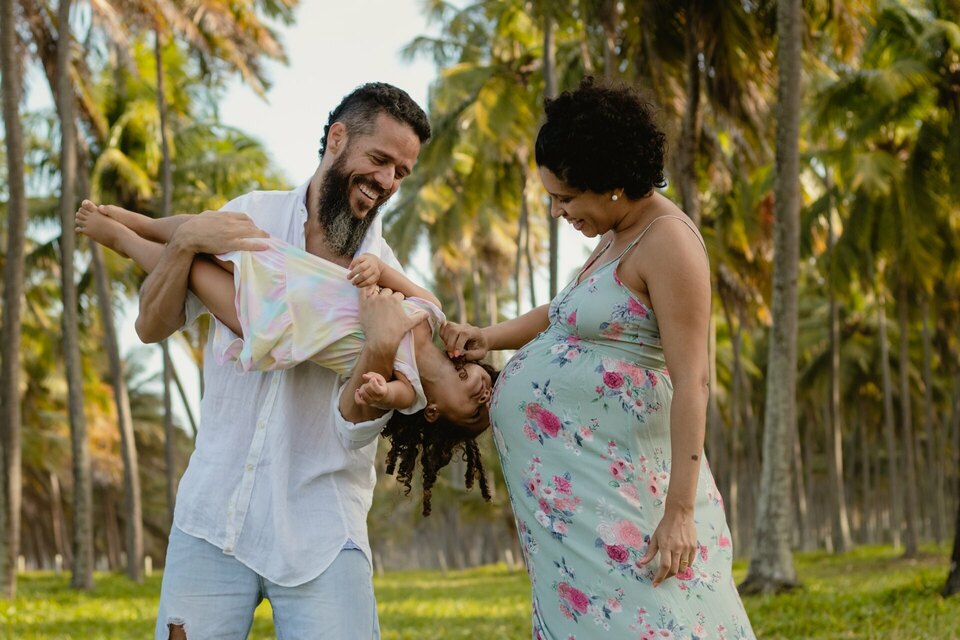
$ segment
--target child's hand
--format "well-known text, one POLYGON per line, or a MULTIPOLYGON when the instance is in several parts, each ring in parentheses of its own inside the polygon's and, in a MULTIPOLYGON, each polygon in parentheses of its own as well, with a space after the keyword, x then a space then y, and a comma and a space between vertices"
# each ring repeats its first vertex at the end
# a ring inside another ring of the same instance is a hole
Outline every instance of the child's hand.
POLYGON ((366 253, 359 256, 352 261, 350 265, 350 270, 347 277, 353 284, 359 288, 376 285, 380 278, 381 273, 383 269, 383 264, 381 260, 373 254, 366 253))
POLYGON ((390 409, 384 405, 388 395, 388 388, 386 380, 381 374, 374 372, 369 372, 362 375, 364 383, 358 387, 355 393, 355 400, 358 405, 365 406, 369 406, 380 409, 390 409))

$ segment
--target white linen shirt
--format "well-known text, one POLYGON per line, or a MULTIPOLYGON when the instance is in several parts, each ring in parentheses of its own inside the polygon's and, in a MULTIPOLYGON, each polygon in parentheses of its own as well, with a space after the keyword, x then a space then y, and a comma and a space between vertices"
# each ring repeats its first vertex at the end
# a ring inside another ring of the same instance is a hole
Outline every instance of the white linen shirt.
MULTIPOLYGON (((366 523, 376 478, 374 467, 377 435, 390 416, 353 426, 341 418, 335 402, 343 381, 337 374, 309 362, 281 371, 239 373, 231 362, 219 367, 211 352, 212 339, 207 341, 204 363, 204 391, 195 449, 180 483, 173 523, 186 533, 212 543, 266 579, 282 586, 297 586, 318 577, 350 541, 371 558, 366 523)), ((247 213, 261 230, 305 249, 304 223, 307 219, 306 184, 293 191, 254 192, 230 201, 221 210, 247 213)), ((372 224, 357 254, 372 252, 397 270, 401 267, 383 238, 379 219, 372 224)), ((191 293, 185 305, 188 323, 207 310, 191 293)))

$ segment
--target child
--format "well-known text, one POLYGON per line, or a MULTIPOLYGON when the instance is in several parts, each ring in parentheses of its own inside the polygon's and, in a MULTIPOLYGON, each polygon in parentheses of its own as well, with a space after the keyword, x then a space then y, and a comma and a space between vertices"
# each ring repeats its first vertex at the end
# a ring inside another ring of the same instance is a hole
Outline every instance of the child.
MULTIPOLYGON (((355 259, 349 270, 270 237, 263 251, 235 252, 208 259, 196 259, 191 270, 190 288, 217 319, 212 346, 218 361, 235 360, 243 370, 289 368, 309 359, 346 376, 350 374, 362 347, 363 337, 358 318, 358 287, 380 284, 408 295, 408 314, 425 315, 431 322, 417 324, 400 345, 392 381, 373 373, 363 374, 364 382, 352 398, 340 398, 341 414, 351 415, 351 404, 399 410, 411 415, 395 415, 382 433, 393 443, 388 458, 388 474, 400 463, 398 478, 409 492, 413 468, 419 453, 424 473, 424 516, 430 512, 430 489, 438 469, 450 461, 455 449, 462 448, 467 461, 467 487, 478 477, 485 499, 489 497, 474 438, 490 424, 486 407, 493 381, 489 368, 472 363, 454 363, 432 342, 433 328, 444 320, 435 297, 368 253, 355 259)), ((155 267, 165 243, 189 216, 154 219, 114 206, 99 206, 85 200, 76 215, 77 231, 131 259, 148 272, 155 267)))

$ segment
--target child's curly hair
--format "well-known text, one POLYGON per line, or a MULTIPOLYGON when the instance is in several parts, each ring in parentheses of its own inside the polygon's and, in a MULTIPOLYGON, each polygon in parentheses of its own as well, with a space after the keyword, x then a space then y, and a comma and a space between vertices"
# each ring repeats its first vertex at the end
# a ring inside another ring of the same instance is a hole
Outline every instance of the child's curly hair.
MULTIPOLYGON (((396 410, 381 434, 392 442, 386 458, 386 473, 396 476, 397 481, 405 488, 404 494, 409 495, 418 457, 422 471, 423 497, 422 516, 429 516, 431 512, 431 493, 439 471, 453 459, 455 453, 460 452, 467 465, 465 473, 465 487, 470 490, 478 480, 483 498, 490 502, 491 496, 476 439, 480 432, 469 430, 442 417, 432 422, 427 421, 422 410, 408 416, 396 410)), ((477 363, 487 371, 495 384, 499 372, 485 363, 477 363)), ((458 368, 462 367, 463 359, 454 359, 458 368)))

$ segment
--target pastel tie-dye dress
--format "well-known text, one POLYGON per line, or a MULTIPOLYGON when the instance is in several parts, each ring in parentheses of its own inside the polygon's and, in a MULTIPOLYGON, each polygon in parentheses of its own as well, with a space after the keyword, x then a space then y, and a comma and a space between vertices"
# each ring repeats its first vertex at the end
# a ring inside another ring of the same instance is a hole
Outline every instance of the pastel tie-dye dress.
MULTIPOLYGON (((491 404, 493 430, 532 586, 534 639, 553 640, 682 638, 687 639, 754 638, 731 574, 732 547, 721 498, 705 459, 701 465, 694 512, 699 550, 692 566, 653 589, 652 582, 660 557, 645 566, 638 565, 661 518, 670 478, 671 452, 669 416, 673 388, 665 365, 656 315, 624 286, 616 273, 622 256, 599 267, 582 282, 571 282, 549 305, 549 328, 515 354, 500 375, 491 404)), ((640 240, 642 233, 624 253, 640 240)))
MULTIPOLYGON (((364 344, 365 338, 359 320, 359 290, 347 279, 348 269, 314 255, 279 239, 269 237, 267 249, 260 251, 240 251, 217 255, 219 259, 233 263, 236 309, 243 335, 238 336, 222 323, 216 320, 212 348, 219 365, 233 360, 241 371, 285 369, 310 361, 344 376, 351 374, 364 344)), ((413 406, 400 410, 404 413, 414 413, 427 405, 416 364, 412 334, 408 332, 401 342, 394 365, 413 385, 417 399, 413 406)), ((408 314, 418 310, 426 311, 432 331, 445 320, 442 311, 430 302, 419 298, 408 298, 403 303, 408 314)))

